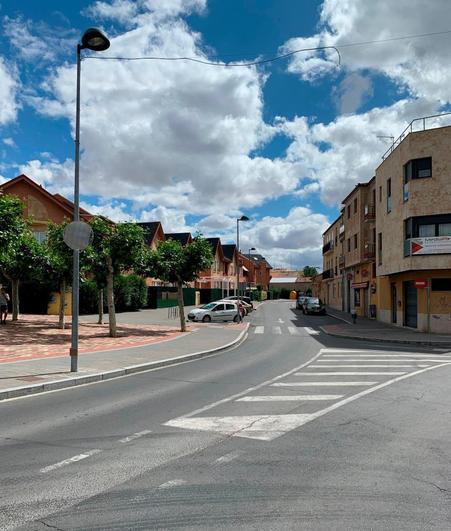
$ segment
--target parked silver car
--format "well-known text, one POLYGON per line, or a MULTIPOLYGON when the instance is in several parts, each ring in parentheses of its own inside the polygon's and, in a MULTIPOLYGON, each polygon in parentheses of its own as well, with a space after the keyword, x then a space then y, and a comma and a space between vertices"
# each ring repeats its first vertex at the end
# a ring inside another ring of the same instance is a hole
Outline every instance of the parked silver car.
POLYGON ((187 317, 191 321, 200 321, 204 322, 219 321, 232 321, 237 322, 239 319, 237 315, 237 304, 231 301, 219 301, 209 303, 199 308, 196 308, 190 311, 187 317))
POLYGON ((318 298, 313 297, 309 297, 304 301, 302 310, 304 314, 316 314, 325 315, 326 311, 324 303, 318 298))

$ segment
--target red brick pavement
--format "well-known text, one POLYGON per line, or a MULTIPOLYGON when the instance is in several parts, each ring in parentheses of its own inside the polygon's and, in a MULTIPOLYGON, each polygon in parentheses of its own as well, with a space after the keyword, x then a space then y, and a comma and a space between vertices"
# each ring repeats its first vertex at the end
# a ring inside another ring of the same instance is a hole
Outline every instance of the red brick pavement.
MULTIPOLYGON (((6 325, 0 325, 0 362, 7 362, 42 358, 68 356, 69 352, 71 331, 70 324, 66 325, 66 329, 62 330, 57 327, 58 320, 56 316, 22 315, 17 322, 7 321, 6 325)), ((175 327, 152 325, 132 325, 118 324, 117 329, 117 338, 108 337, 108 325, 101 325, 90 323, 80 322, 79 327, 79 354, 98 351, 113 350, 150 344, 177 337, 182 333, 175 327)))

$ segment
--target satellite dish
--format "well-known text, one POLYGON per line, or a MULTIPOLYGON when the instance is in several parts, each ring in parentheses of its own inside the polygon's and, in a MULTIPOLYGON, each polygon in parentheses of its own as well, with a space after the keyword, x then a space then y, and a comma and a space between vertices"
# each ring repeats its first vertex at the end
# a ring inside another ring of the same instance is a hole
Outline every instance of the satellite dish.
POLYGON ((68 247, 74 250, 84 250, 92 242, 93 236, 93 231, 90 225, 82 221, 75 221, 68 224, 65 229, 63 238, 68 247))

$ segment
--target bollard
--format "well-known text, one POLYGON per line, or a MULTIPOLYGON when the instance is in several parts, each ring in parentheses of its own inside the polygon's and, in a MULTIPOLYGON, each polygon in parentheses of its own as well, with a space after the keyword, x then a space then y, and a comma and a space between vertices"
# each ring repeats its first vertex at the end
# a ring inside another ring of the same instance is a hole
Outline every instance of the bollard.
POLYGON ((351 316, 352 318, 353 324, 356 324, 357 315, 356 310, 352 310, 351 312, 351 316))

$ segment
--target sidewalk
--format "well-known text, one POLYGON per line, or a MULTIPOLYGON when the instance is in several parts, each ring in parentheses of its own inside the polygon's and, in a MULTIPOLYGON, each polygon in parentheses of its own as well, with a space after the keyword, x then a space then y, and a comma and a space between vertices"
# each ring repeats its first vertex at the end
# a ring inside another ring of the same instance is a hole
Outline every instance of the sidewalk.
MULTIPOLYGON (((2 339, 0 346, 0 379, 0 400, 107 379, 203 357, 227 348, 240 342, 246 335, 248 323, 236 324, 210 324, 190 325, 190 331, 182 334, 173 326, 179 321, 171 322, 172 326, 136 324, 145 319, 149 322, 149 314, 138 312, 132 315, 122 314, 117 322, 135 320, 133 324, 118 324, 123 333, 130 334, 130 328, 137 331, 148 327, 138 335, 121 337, 113 340, 102 331, 102 337, 93 337, 97 347, 86 350, 93 340, 85 338, 85 346, 78 358, 79 372, 71 374, 67 335, 71 330, 61 331, 36 318, 27 320, 28 333, 17 334, 8 357, 5 353, 5 332, 13 335, 13 329, 16 325, 9 323, 6 327, 2 327, 2 339), (46 348, 50 353, 32 352, 37 345, 41 345, 44 340, 49 342, 46 348), (137 337, 147 344, 132 343, 137 337), (34 343, 30 346, 30 333, 34 331, 32 335, 34 343), (102 340, 106 342, 99 347, 97 343, 102 340)), ((85 323, 80 326, 82 332, 98 326, 91 323, 85 323)))
POLYGON ((451 347, 451 334, 431 334, 423 332, 418 332, 412 329, 402 328, 378 321, 362 317, 357 317, 356 324, 353 324, 350 314, 335 309, 327 308, 327 314, 340 322, 332 325, 325 325, 320 328, 327 334, 333 336, 360 340, 411 344, 446 347, 451 347))

